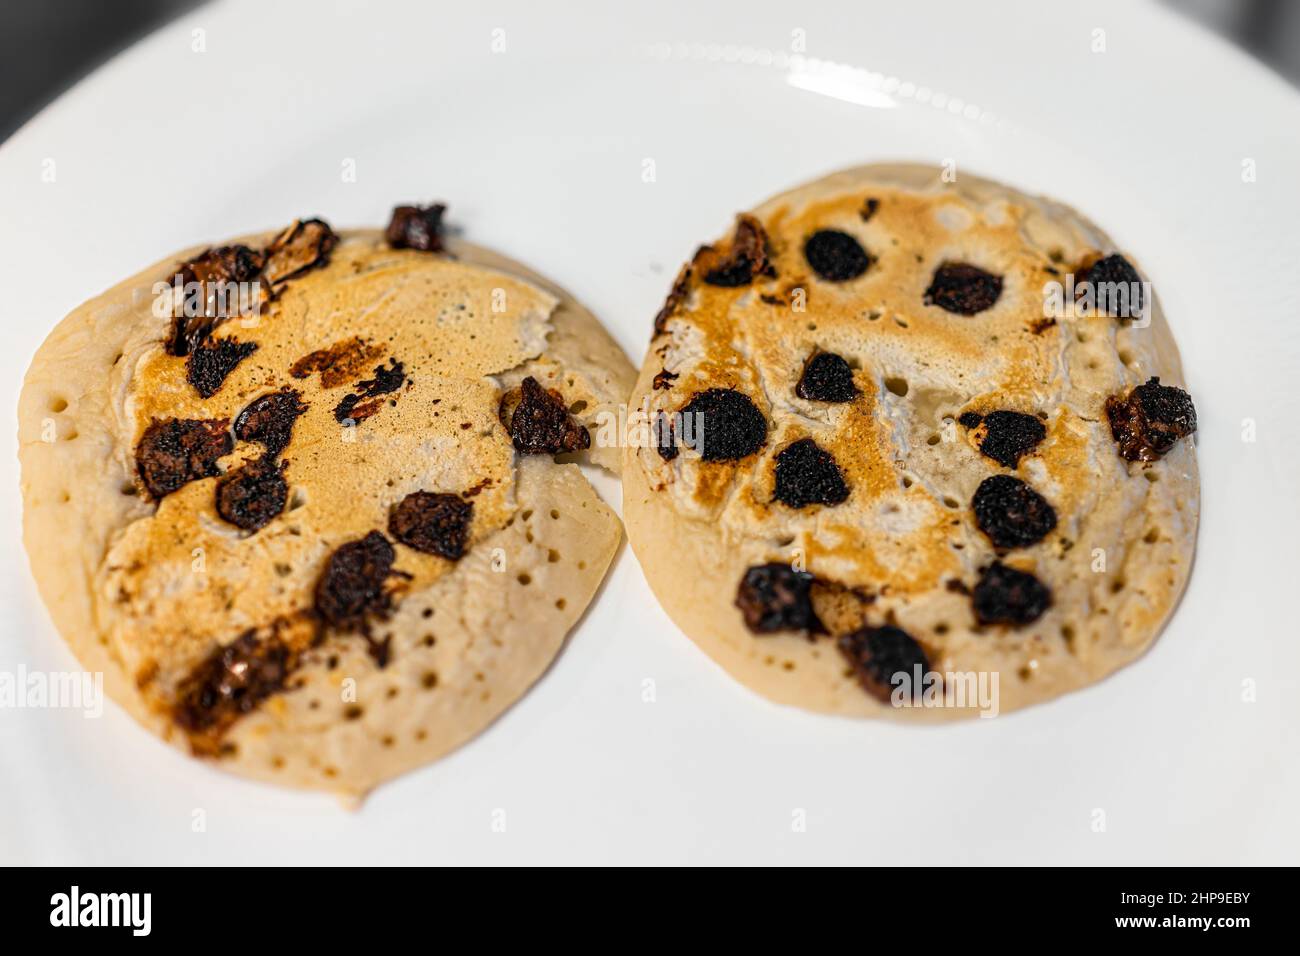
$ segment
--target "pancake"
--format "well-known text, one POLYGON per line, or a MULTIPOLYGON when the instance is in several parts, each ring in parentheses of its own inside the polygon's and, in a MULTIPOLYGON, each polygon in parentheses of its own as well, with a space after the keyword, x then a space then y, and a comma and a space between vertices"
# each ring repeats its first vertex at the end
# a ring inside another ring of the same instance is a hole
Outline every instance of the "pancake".
POLYGON ((539 679, 596 592, 620 540, 620 523, 583 476, 578 461, 619 469, 619 450, 594 447, 587 424, 623 403, 635 372, 596 319, 562 290, 505 257, 443 235, 440 207, 399 207, 387 231, 335 231, 319 220, 170 257, 76 309, 52 331, 31 362, 18 407, 25 540, 38 586, 57 626, 87 670, 104 672, 107 692, 153 733, 226 770, 275 783, 355 794, 437 758, 477 734, 539 679))
POLYGON ((844 171, 787 192, 738 217, 730 235, 701 249, 682 269, 660 314, 631 403, 649 426, 625 448, 624 517, 631 543, 656 596, 677 625, 734 678, 773 701, 831 714, 936 719, 1010 711, 1090 684, 1138 657, 1157 636, 1186 584, 1193 557, 1199 503, 1192 406, 1171 332, 1137 260, 1081 215, 1056 202, 966 174, 946 183, 940 169, 916 165, 877 165, 844 171))

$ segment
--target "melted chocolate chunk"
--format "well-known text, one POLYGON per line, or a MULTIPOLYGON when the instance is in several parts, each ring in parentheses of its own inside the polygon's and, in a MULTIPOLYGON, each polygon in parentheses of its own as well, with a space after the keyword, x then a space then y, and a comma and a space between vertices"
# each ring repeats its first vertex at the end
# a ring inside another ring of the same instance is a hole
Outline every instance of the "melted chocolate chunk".
POLYGON ((322 220, 316 218, 296 221, 287 228, 266 247, 263 274, 272 285, 279 285, 301 276, 311 270, 328 264, 331 253, 339 241, 337 236, 329 225, 322 220))
POLYGON ((706 265, 703 280, 708 284, 721 287, 737 287, 750 284, 756 276, 775 277, 775 270, 769 261, 768 240, 765 230, 759 221, 752 216, 743 214, 737 217, 737 224, 728 252, 725 256, 709 255, 712 250, 705 250, 703 261, 706 265))
POLYGON ((362 381, 357 386, 357 392, 348 394, 338 403, 333 412, 335 419, 341 423, 358 422, 373 415, 383 403, 372 400, 376 397, 398 391, 406 381, 403 363, 391 357, 389 366, 377 366, 374 370, 375 378, 362 381))
POLYGON ((860 211, 860 217, 864 222, 870 220, 879 208, 880 202, 877 198, 867 198, 864 203, 860 211))
POLYGON ((983 425, 986 430, 978 445, 981 453, 1008 468, 1015 469, 1021 457, 1031 452, 1046 436, 1046 428, 1040 419, 1035 416, 1014 411, 998 410, 983 416, 973 413, 964 413, 958 421, 969 430, 983 425))
POLYGON ((815 579, 810 573, 793 569, 789 564, 776 562, 750 567, 745 573, 738 587, 735 604, 741 611, 746 627, 753 633, 764 634, 782 631, 800 631, 819 632, 822 628, 813 610, 809 591, 815 579))
POLYGON ((379 356, 381 352, 379 348, 358 337, 354 337, 334 343, 325 349, 316 350, 295 361, 288 371, 294 379, 304 378, 319 372, 321 385, 325 389, 333 388, 356 377, 367 364, 379 356))
POLYGON ((225 476, 218 483, 216 493, 216 505, 219 515, 227 522, 246 531, 257 531, 283 512, 288 496, 288 486, 283 476, 285 465, 278 465, 272 457, 265 457, 248 463, 225 476))
POLYGON ((521 399, 510 417, 508 429, 516 450, 526 454, 556 454, 580 451, 590 447, 590 434, 568 411, 559 392, 545 389, 535 378, 528 376, 521 382, 521 399))
POLYGON ((676 445, 671 419, 664 413, 660 411, 655 419, 654 430, 655 446, 658 454, 665 461, 671 461, 677 458, 679 451, 676 445))
POLYGON ((288 446, 295 421, 309 407, 302 403, 299 392, 287 388, 279 391, 266 394, 254 400, 241 411, 235 421, 235 434, 240 440, 262 443, 269 458, 277 457, 288 446))
POLYGON ((1032 574, 1007 567, 997 560, 991 565, 981 570, 981 576, 972 593, 972 606, 979 625, 1004 624, 1018 627, 1030 624, 1042 616, 1051 605, 1051 590, 1032 574))
POLYGON ((809 400, 840 403, 851 401, 859 393, 853 381, 853 372, 847 361, 837 354, 826 352, 817 352, 807 360, 795 390, 797 397, 809 400))
POLYGON ((775 498, 790 507, 798 509, 814 504, 836 505, 847 499, 849 490, 841 471, 831 454, 823 450, 810 437, 793 442, 777 454, 775 472, 775 498))
POLYGON ((670 390, 675 380, 680 377, 679 373, 668 372, 666 368, 662 370, 654 376, 652 383, 652 389, 657 390, 670 390))
POLYGON ((994 475, 983 480, 974 495, 972 505, 978 527, 999 550, 1030 546, 1041 540, 1057 526, 1057 516, 1049 502, 1020 479, 1007 475, 994 475))
POLYGON ((343 544, 331 555, 316 586, 314 606, 317 614, 326 624, 343 629, 367 629, 369 616, 386 616, 391 607, 391 598, 384 586, 387 579, 393 572, 392 565, 395 559, 394 549, 385 536, 377 531, 371 531, 364 538, 343 544))
POLYGON ((1142 315, 1143 301, 1142 281, 1138 272, 1124 256, 1113 254, 1098 260, 1085 270, 1079 278, 1078 294, 1083 294, 1082 284, 1086 282, 1091 286, 1095 305, 1098 310, 1122 319, 1138 318, 1142 315))
POLYGON ((198 315, 178 315, 173 318, 172 329, 167 351, 174 356, 187 356, 202 344, 217 326, 229 316, 217 314, 211 307, 210 298, 225 285, 252 282, 261 274, 264 261, 263 254, 244 245, 231 245, 208 250, 180 267, 181 284, 201 283, 203 308, 198 315))
POLYGON ((419 551, 455 561, 463 556, 467 544, 473 508, 471 503, 454 494, 418 491, 406 496, 389 515, 388 532, 400 542, 419 551))
POLYGON ((187 360, 187 378, 202 398, 209 398, 220 390, 226 379, 236 366, 259 348, 256 343, 243 343, 231 338, 210 338, 198 344, 191 352, 187 360))
POLYGON ((179 420, 174 418, 150 423, 136 448, 137 470, 148 493, 153 499, 158 500, 179 489, 189 482, 219 475, 217 460, 233 450, 233 441, 229 431, 229 420, 179 420))
POLYGON ((762 413, 746 395, 731 388, 713 388, 696 394, 682 409, 680 414, 684 428, 689 427, 690 445, 695 448, 705 461, 739 460, 758 451, 766 444, 767 422, 762 413))
POLYGON ((427 206, 403 205, 395 207, 385 233, 388 244, 394 249, 411 249, 430 252, 443 252, 442 232, 443 228, 442 218, 447 206, 440 203, 427 206))
POLYGON ((894 687, 894 675, 905 674, 914 693, 921 692, 915 681, 915 670, 919 665, 922 675, 929 671, 929 662, 923 647, 905 631, 892 624, 879 627, 866 626, 838 638, 837 647, 849 662, 863 688, 872 696, 885 703, 890 702, 894 687))
POLYGON ((1153 461, 1167 453, 1177 440, 1194 432, 1197 427, 1196 412, 1189 394, 1176 387, 1160 385, 1158 377, 1152 377, 1147 383, 1134 387, 1126 398, 1111 396, 1106 400, 1105 409, 1120 456, 1131 461, 1153 461))
POLYGON ((252 712, 268 697, 284 689, 288 676, 296 666, 297 653, 274 633, 266 638, 259 638, 256 630, 250 628, 228 645, 215 650, 179 685, 177 702, 172 713, 174 721, 189 734, 203 736, 191 741, 196 751, 211 754, 217 750, 215 739, 240 717, 252 712))
POLYGON ((871 257, 856 239, 847 233, 837 230, 826 229, 815 232, 804 241, 803 254, 809 265, 820 278, 833 282, 844 282, 858 277, 867 271, 872 261, 871 257))
POLYGON ((1002 278, 969 264, 946 262, 937 267, 924 298, 925 304, 937 306, 952 313, 971 316, 992 307, 999 298, 1003 283, 1002 278))

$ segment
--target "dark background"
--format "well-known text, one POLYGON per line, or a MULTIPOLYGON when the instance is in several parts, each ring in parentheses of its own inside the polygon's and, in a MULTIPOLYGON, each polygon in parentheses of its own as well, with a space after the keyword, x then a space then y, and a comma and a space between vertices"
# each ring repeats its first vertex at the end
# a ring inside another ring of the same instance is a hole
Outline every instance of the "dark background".
MULTIPOLYGON (((200 0, 6 0, 0 8, 0 142, 66 88, 113 55, 180 14, 201 5, 200 0)), ((1164 0, 1167 5, 1196 20, 1250 51, 1295 84, 1300 85, 1300 3, 1295 0, 1164 0)), ((1159 56, 1158 38, 1154 38, 1152 56, 1159 56)))

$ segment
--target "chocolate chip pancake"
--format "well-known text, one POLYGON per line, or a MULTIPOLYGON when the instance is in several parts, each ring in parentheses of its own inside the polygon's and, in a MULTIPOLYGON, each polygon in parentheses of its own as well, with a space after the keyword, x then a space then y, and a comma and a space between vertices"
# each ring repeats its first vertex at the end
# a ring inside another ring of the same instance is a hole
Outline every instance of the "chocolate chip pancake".
POLYGON ((484 728, 541 676, 597 589, 620 540, 620 522, 585 480, 577 460, 618 469, 619 451, 592 446, 588 425, 624 401, 635 373, 594 317, 560 290, 512 261, 443 235, 441 207, 398 207, 387 230, 336 232, 320 219, 167 259, 75 310, 50 334, 33 361, 19 401, 25 539, 38 585, 57 625, 86 668, 105 672, 108 691, 147 727, 184 749, 237 773, 284 784, 357 794, 447 752, 484 728))
POLYGON ((1087 685, 1138 657, 1159 633, 1186 583, 1193 557, 1199 501, 1193 434, 1197 423, 1169 327, 1136 259, 1072 209, 965 173, 946 183, 938 168, 881 164, 842 172, 778 196, 739 218, 728 236, 702 248, 681 271, 660 314, 632 402, 648 424, 625 452, 624 505, 630 540, 655 593, 673 620, 734 678, 776 701, 835 714, 938 718, 1007 711, 1087 685), (993 701, 969 697, 972 680, 993 691, 993 701))

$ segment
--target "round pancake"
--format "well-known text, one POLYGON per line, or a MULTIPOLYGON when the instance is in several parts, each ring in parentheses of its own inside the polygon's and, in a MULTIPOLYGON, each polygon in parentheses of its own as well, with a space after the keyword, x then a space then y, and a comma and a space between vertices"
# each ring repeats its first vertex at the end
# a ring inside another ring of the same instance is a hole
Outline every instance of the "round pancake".
MULTIPOLYGON (((208 252, 191 250, 143 271, 70 313, 40 346, 26 378, 19 407, 25 539, 36 581, 58 627, 86 669, 104 672, 107 691, 151 731, 229 771, 282 784, 355 794, 450 751, 485 727, 542 675, 598 588, 621 539, 619 519, 600 500, 574 461, 591 461, 617 471, 620 452, 591 443, 584 424, 623 403, 635 371, 595 318, 567 294, 514 262, 461 241, 362 230, 339 233, 312 221, 208 252), (154 284, 205 277, 214 261, 219 274, 257 279, 251 307, 214 325, 173 316, 176 301, 154 284), (514 416, 528 379, 535 385, 532 402, 514 416), (573 441, 548 446, 557 428, 573 441)), ((422 222, 437 229, 440 207, 422 222)))
POLYGON ((946 183, 940 169, 916 165, 876 165, 840 172, 768 200, 684 267, 662 311, 630 404, 654 427, 627 443, 624 471, 624 518, 632 546, 656 595, 677 625, 737 680, 775 701, 833 714, 927 719, 1009 711, 1089 684, 1138 657, 1157 635, 1185 586, 1192 561, 1199 503, 1191 407, 1183 385, 1178 353, 1159 304, 1144 283, 1145 318, 1073 294, 1132 271, 1106 234, 1069 207, 966 174, 946 183), (1124 417, 1141 399, 1180 411, 1172 422, 1124 417), (1047 285, 1072 278, 1051 310, 1047 285), (920 685, 894 680, 899 671, 924 676, 920 685), (978 701, 969 694, 981 678, 991 693, 978 701), (697 420, 695 443, 681 434, 697 420), (912 697, 932 682, 934 697, 912 697))

